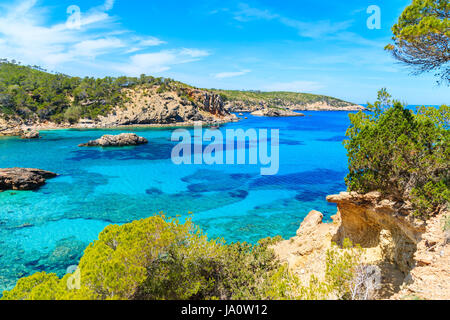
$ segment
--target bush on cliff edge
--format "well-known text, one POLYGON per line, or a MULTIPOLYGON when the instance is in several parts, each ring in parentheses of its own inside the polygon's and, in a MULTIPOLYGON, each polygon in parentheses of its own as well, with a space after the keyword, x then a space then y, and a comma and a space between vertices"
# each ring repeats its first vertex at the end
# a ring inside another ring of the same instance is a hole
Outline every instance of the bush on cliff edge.
POLYGON ((400 102, 391 100, 391 96, 383 89, 378 94, 378 101, 369 106, 370 113, 361 112, 350 115, 351 125, 347 131, 348 140, 343 141, 348 153, 349 167, 349 173, 345 180, 350 191, 363 193, 378 191, 389 197, 397 200, 410 202, 416 214, 425 217, 447 205, 449 201, 450 160, 449 155, 449 107, 444 105, 438 108, 428 107, 419 107, 416 113, 405 108, 400 102))

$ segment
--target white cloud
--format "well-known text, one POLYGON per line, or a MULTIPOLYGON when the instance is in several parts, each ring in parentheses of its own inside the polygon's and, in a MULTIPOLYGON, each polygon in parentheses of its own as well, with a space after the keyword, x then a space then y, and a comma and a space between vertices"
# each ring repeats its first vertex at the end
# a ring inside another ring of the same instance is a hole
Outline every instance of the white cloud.
POLYGON ((149 37, 145 38, 137 38, 139 39, 139 43, 138 44, 143 47, 160 46, 158 45, 166 44, 166 42, 159 39, 155 37, 149 37))
POLYGON ((131 57, 129 64, 121 65, 117 67, 118 70, 126 74, 131 75, 136 75, 148 72, 153 73, 164 71, 169 69, 169 65, 175 63, 176 59, 176 55, 174 53, 167 51, 162 51, 162 52, 142 54, 138 54, 131 57))
POLYGON ((208 51, 204 50, 188 48, 183 48, 180 52, 181 55, 184 55, 189 56, 193 58, 197 58, 209 56, 210 54, 208 51))
POLYGON ((95 57, 109 52, 113 49, 126 47, 126 44, 122 40, 115 38, 101 38, 103 39, 89 40, 81 41, 73 46, 74 51, 74 55, 93 57, 95 57))
POLYGON ((221 79, 235 77, 244 75, 252 71, 250 70, 241 70, 243 71, 231 72, 224 72, 215 74, 214 77, 218 79, 221 79))
MULTIPOLYGON (((0 4, 0 57, 14 59, 25 64, 37 65, 54 70, 62 70, 66 67, 73 70, 79 65, 90 65, 97 69, 137 71, 143 69, 156 72, 167 70, 171 65, 193 61, 209 55, 208 51, 191 48, 184 48, 168 50, 152 53, 145 53, 149 48, 166 44, 166 42, 156 37, 148 35, 134 35, 132 31, 125 30, 120 25, 117 18, 108 13, 115 5, 115 0, 106 0, 103 4, 81 12, 79 28, 71 28, 64 20, 56 23, 48 23, 48 8, 38 6, 36 0, 23 0, 12 4, 0 4), (116 68, 119 66, 131 66, 128 68, 116 68), (132 55, 140 50, 144 53, 132 55), (107 60, 110 59, 117 62, 112 63, 107 60), (122 64, 116 61, 123 60, 122 64)), ((64 18, 68 17, 66 12, 62 12, 64 18)))
MULTIPOLYGON (((240 4, 238 11, 234 12, 234 19, 243 22, 254 20, 259 20, 276 21, 288 27, 297 29, 299 35, 303 37, 317 39, 332 35, 346 30, 353 24, 352 20, 333 22, 326 20, 312 22, 308 22, 294 19, 274 13, 268 10, 264 10, 256 8, 253 8, 246 4, 240 4)), ((344 38, 339 38, 342 40, 347 40, 344 38)))
MULTIPOLYGON (((91 10, 81 15, 80 30, 67 28, 65 23, 57 23, 49 26, 45 24, 46 10, 36 6, 36 0, 27 0, 13 5, 4 6, 0 12, 0 51, 2 56, 32 64, 42 64, 46 67, 55 67, 62 63, 75 60, 81 56, 90 55, 94 57, 96 53, 102 53, 112 45, 111 40, 102 39, 102 29, 107 29, 114 25, 112 17, 105 13, 97 10, 91 10), (89 31, 98 30, 95 35, 89 31)), ((111 47, 118 48, 118 40, 114 40, 115 45, 111 47)))
POLYGON ((235 19, 242 22, 251 21, 249 20, 257 19, 272 20, 280 17, 279 15, 271 13, 269 10, 262 10, 255 8, 250 7, 248 4, 242 3, 239 6, 240 10, 234 13, 234 19, 235 19))
POLYGON ((327 20, 319 21, 313 23, 301 21, 284 17, 281 17, 280 20, 281 23, 287 26, 297 29, 300 36, 305 37, 316 39, 317 38, 321 38, 325 36, 335 34, 339 32, 347 30, 352 24, 352 21, 345 21, 333 23, 327 20))
POLYGON ((104 6, 104 10, 107 11, 111 10, 114 6, 115 0, 106 0, 103 6, 104 6))
POLYGON ((196 49, 192 49, 182 48, 184 49, 172 50, 164 50, 159 52, 151 53, 138 54, 131 56, 129 62, 115 65, 114 67, 116 70, 131 76, 136 76, 145 73, 159 73, 168 70, 175 65, 196 61, 201 57, 209 55, 207 51, 196 49))
POLYGON ((275 83, 265 86, 264 90, 273 91, 280 91, 301 92, 314 92, 319 90, 323 88, 323 87, 324 86, 317 82, 311 81, 294 81, 290 82, 281 82, 275 83))

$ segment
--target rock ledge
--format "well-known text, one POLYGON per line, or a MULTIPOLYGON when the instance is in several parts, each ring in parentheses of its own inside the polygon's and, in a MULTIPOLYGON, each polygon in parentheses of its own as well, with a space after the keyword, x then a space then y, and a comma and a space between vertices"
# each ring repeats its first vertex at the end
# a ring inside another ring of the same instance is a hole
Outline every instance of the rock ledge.
POLYGON ((11 190, 34 190, 45 184, 46 179, 53 178, 57 176, 57 174, 52 172, 38 169, 22 168, 6 168, 4 169, 0 169, 0 191, 11 190))
POLYGON ((142 137, 137 136, 136 134, 130 133, 123 133, 118 135, 105 135, 100 138, 96 140, 89 141, 89 142, 84 144, 80 144, 79 147, 84 147, 99 146, 103 147, 122 146, 132 146, 144 144, 148 144, 148 140, 142 137))

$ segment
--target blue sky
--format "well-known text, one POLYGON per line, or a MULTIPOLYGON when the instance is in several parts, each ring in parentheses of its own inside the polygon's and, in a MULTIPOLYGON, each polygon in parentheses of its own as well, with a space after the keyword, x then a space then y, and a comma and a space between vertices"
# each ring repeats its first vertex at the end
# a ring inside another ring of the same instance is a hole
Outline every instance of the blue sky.
POLYGON ((209 88, 298 91, 330 95, 358 103, 375 100, 377 89, 387 87, 394 97, 410 104, 450 104, 450 89, 444 86, 439 87, 432 75, 412 76, 407 68, 395 62, 383 48, 390 41, 392 25, 411 0, 346 0, 246 1, 200 1, 78 0, 26 0, 6 1, 0 0, 0 57, 20 60, 25 64, 35 64, 57 71, 77 76, 134 75, 146 74, 169 77, 200 87, 209 88), (381 10, 381 29, 368 29, 367 24, 369 5, 377 5, 381 10), (74 10, 67 10, 74 5, 80 9, 80 20, 74 10))

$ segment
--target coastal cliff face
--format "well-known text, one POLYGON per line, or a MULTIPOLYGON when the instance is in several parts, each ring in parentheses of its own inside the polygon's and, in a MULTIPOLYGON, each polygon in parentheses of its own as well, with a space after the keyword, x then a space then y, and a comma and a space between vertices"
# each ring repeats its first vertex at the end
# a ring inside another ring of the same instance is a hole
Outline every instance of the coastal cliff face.
POLYGON ((336 203, 338 207, 338 213, 333 217, 333 223, 325 224, 321 221, 323 217, 321 213, 314 211, 309 214, 300 227, 295 238, 275 244, 274 249, 280 259, 288 263, 291 270, 296 273, 306 285, 312 274, 320 279, 324 278, 326 262, 326 253, 333 243, 342 244, 347 237, 355 244, 359 244, 363 249, 363 263, 379 266, 382 275, 381 288, 377 294, 378 298, 402 299, 415 297, 423 299, 450 299, 450 241, 443 227, 444 216, 449 215, 446 211, 426 221, 417 219, 403 208, 403 204, 383 199, 379 193, 371 193, 364 195, 353 193, 342 193, 327 197, 328 202, 336 203))
POLYGON ((401 210, 403 204, 383 199, 379 193, 375 192, 364 195, 360 195, 356 193, 344 193, 327 197, 328 202, 337 203, 338 209, 337 219, 341 221, 338 229, 333 239, 337 243, 341 243, 345 238, 349 238, 354 244, 359 244, 364 248, 378 248, 383 260, 396 265, 403 273, 407 274, 414 265, 414 254, 420 241, 422 235, 426 230, 424 221, 417 219, 407 212, 401 210))
POLYGON ((0 113, 0 136, 17 136, 22 135, 23 131, 21 128, 22 124, 23 126, 23 122, 19 119, 12 118, 12 119, 8 118, 0 113))
POLYGON ((81 119, 76 123, 55 123, 48 121, 40 121, 37 117, 26 121, 17 117, 10 117, 0 114, 0 136, 22 136, 31 128, 39 130, 63 128, 85 128, 112 127, 134 125, 191 125, 198 120, 207 124, 216 124, 237 121, 237 117, 225 109, 224 103, 219 95, 206 91, 188 88, 180 90, 168 90, 164 92, 158 92, 159 86, 149 87, 139 87, 131 89, 124 89, 125 101, 124 106, 116 106, 105 116, 100 116, 96 119, 81 119))
POLYGON ((92 124, 96 126, 145 125, 158 124, 166 125, 173 124, 185 124, 192 123, 196 121, 203 121, 208 123, 221 122, 227 122, 236 120, 236 116, 232 115, 224 108, 224 104, 220 96, 204 91, 193 89, 184 89, 182 95, 175 91, 171 91, 160 93, 159 94, 157 88, 140 88, 126 91, 126 102, 124 107, 118 106, 105 117, 100 116, 98 122, 92 124))

